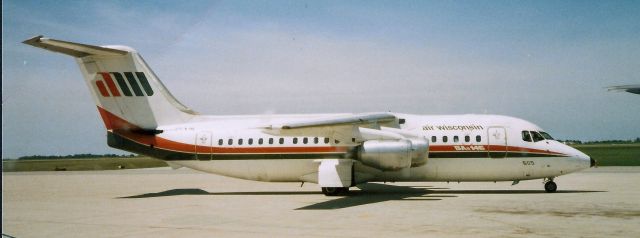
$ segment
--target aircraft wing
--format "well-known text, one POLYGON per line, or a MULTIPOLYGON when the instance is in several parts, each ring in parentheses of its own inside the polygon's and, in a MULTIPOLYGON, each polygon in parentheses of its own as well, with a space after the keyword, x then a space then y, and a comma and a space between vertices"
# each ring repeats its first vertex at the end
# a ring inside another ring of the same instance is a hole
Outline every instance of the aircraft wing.
MULTIPOLYGON (((378 130, 382 127, 395 128, 399 128, 399 120, 395 115, 387 113, 369 113, 367 114, 357 114, 316 119, 296 121, 280 124, 267 126, 263 128, 266 133, 274 135, 297 136, 324 137, 332 138, 339 141, 350 142, 362 141, 363 137, 361 128, 366 128, 378 130)), ((335 141, 331 141, 333 144, 335 141)))

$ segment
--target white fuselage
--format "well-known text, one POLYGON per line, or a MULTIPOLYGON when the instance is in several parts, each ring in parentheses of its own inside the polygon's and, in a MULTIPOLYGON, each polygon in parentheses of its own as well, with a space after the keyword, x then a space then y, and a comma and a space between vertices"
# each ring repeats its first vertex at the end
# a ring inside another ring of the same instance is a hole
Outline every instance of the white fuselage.
MULTIPOLYGON (((522 135, 523 131, 542 131, 539 127, 526 121, 511 117, 488 115, 468 115, 424 116, 401 114, 394 115, 405 120, 400 129, 421 135, 429 141, 429 156, 427 164, 400 171, 382 171, 366 168, 367 166, 356 164, 356 170, 365 172, 368 181, 512 181, 554 177, 584 169, 590 166, 589 157, 577 150, 554 140, 524 141, 522 135)), ((264 133, 260 126, 298 120, 335 116, 336 115, 283 115, 215 117, 201 116, 190 123, 159 128, 164 131, 161 135, 165 139, 187 145, 194 145, 197 156, 197 160, 170 160, 169 163, 211 173, 250 180, 290 182, 298 181, 317 182, 317 177, 311 176, 318 168, 318 163, 314 156, 339 159, 351 156, 350 150, 358 145, 347 141, 325 143, 325 138, 307 137, 289 137, 275 136, 264 133), (198 145, 205 149, 197 149, 198 145)), ((160 143, 157 148, 163 148, 160 143)))

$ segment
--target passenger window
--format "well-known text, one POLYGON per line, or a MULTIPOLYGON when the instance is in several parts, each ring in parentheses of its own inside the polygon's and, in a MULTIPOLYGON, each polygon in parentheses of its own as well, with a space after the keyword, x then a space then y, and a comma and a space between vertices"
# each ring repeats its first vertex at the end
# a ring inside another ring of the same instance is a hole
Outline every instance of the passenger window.
POLYGON ((327 144, 329 143, 330 139, 328 138, 324 138, 324 143, 327 144))
POLYGON ((298 143, 298 139, 299 138, 295 137, 293 139, 293 144, 297 144, 298 143))
POLYGON ((465 142, 470 142, 470 136, 466 135, 468 136, 465 136, 465 142))
POLYGON ((269 144, 273 144, 274 143, 274 139, 273 138, 269 138, 268 141, 269 144))
POLYGON ((443 136, 442 140, 444 144, 445 143, 448 141, 448 137, 447 136, 443 136))
POLYGON ((253 144, 253 138, 249 138, 251 139, 248 139, 248 144, 251 145, 253 144))
POLYGON ((335 144, 339 144, 341 142, 338 140, 334 140, 334 142, 335 144))
POLYGON ((238 145, 242 145, 243 143, 243 139, 239 139, 238 141, 238 145))
POLYGON ((482 136, 478 135, 476 137, 476 142, 481 142, 481 137, 482 136))
POLYGON ((284 138, 279 138, 279 144, 284 144, 284 138))
POLYGON ((263 143, 263 138, 259 138, 258 140, 258 144, 262 145, 263 143))
POLYGON ((314 144, 318 144, 319 142, 319 141, 318 137, 314 137, 314 144))
POLYGON ((530 131, 522 131, 522 139, 523 141, 532 142, 531 136, 529 132, 530 131))
POLYGON ((458 136, 454 136, 453 139, 454 142, 458 142, 459 140, 458 136))
POLYGON ((436 136, 432 136, 431 138, 431 142, 435 143, 437 141, 437 137, 436 136))
POLYGON ((223 139, 219 139, 218 141, 218 145, 223 145, 223 139))
POLYGON ((303 139, 303 144, 307 144, 308 143, 308 139, 309 138, 305 137, 303 139))
POLYGON ((233 145, 233 139, 228 139, 228 145, 233 145))
POLYGON ((534 142, 536 142, 544 140, 544 137, 537 132, 533 131, 530 132, 532 136, 534 142))

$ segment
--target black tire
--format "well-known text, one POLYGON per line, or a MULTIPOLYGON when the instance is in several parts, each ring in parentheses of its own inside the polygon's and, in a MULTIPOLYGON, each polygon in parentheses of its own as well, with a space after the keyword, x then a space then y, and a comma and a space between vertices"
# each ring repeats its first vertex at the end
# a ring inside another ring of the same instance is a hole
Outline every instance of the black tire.
POLYGON ((346 195, 348 192, 349 188, 347 187, 322 187, 322 193, 326 196, 333 196, 346 195))
POLYGON ((550 181, 546 183, 545 183, 544 187, 546 192, 551 193, 556 192, 557 188, 557 186, 555 182, 551 181, 550 181))

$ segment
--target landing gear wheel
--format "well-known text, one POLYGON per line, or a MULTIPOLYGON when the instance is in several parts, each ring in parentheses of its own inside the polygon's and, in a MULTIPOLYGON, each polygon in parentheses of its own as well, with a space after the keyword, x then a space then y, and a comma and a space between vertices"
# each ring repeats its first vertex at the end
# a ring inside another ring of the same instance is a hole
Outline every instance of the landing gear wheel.
POLYGON ((551 181, 549 181, 545 183, 544 187, 546 192, 551 193, 556 191, 557 190, 557 186, 555 182, 551 181))
POLYGON ((346 195, 348 192, 349 188, 347 187, 322 187, 322 193, 327 196, 333 196, 346 195))

